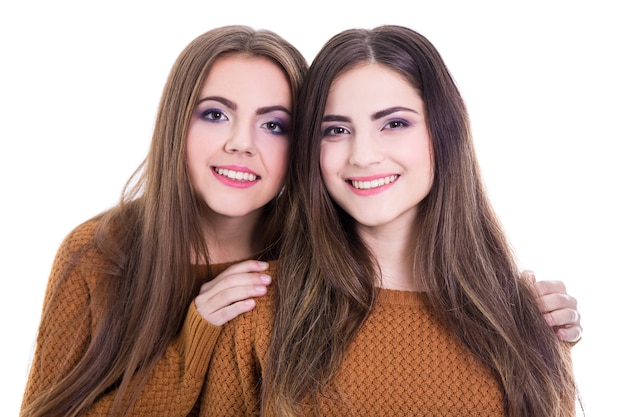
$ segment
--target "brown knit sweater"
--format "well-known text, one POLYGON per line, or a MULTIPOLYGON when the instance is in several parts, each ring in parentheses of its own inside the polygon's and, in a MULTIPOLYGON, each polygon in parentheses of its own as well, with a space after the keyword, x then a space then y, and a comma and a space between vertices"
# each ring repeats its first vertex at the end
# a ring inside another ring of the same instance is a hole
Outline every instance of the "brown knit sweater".
MULTIPOLYGON (((54 261, 43 305, 52 312, 40 324, 34 356, 21 407, 30 402, 44 389, 54 381, 63 377, 79 360, 89 342, 93 329, 101 314, 96 303, 91 302, 97 298, 97 282, 101 277, 97 270, 107 265, 103 255, 94 245, 93 240, 97 222, 89 221, 76 228, 63 242, 54 261), (80 255, 79 262, 70 262, 80 255)), ((200 317, 192 301, 182 330, 169 346, 152 373, 128 416, 188 416, 196 404, 204 381, 212 351, 221 328, 213 326, 200 317)), ((116 391, 111 391, 99 399, 85 416, 107 416, 116 391)), ((230 265, 224 264, 198 268, 198 279, 203 282, 214 277, 230 265)))
MULTIPOLYGON (((342 368, 333 382, 332 387, 319 402, 321 416, 434 416, 475 417, 503 416, 503 394, 496 377, 488 367, 476 359, 432 314, 425 294, 383 289, 379 302, 347 352, 342 368)), ((259 382, 263 376, 269 341, 272 314, 270 297, 262 297, 253 310, 224 325, 213 354, 207 380, 201 399, 201 416, 241 416, 258 415, 259 382)), ((311 403, 306 403, 304 415, 311 415, 311 403)))

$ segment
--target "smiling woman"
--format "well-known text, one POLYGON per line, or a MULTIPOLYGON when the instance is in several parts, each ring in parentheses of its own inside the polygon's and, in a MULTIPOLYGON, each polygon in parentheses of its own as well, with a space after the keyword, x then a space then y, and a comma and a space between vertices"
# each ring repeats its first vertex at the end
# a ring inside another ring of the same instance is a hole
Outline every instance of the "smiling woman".
POLYGON ((212 30, 191 41, 175 62, 163 92, 150 149, 136 182, 132 182, 118 205, 78 226, 68 235, 58 251, 49 280, 34 357, 22 404, 21 416, 188 416, 197 415, 197 403, 220 324, 255 307, 254 298, 264 295, 271 278, 264 273, 268 263, 260 261, 275 258, 274 245, 281 232, 280 214, 275 210, 276 200, 285 176, 292 107, 308 64, 295 48, 273 32, 241 26, 229 26, 212 30))
POLYGON ((371 415, 494 416, 573 417, 577 392, 569 350, 571 346, 559 339, 545 322, 531 281, 519 279, 519 270, 505 234, 492 209, 481 180, 464 102, 438 51, 424 36, 408 28, 392 25, 343 31, 329 40, 315 58, 304 81, 297 106, 291 164, 283 198, 290 203, 283 246, 276 268, 274 283, 254 310, 225 324, 214 351, 201 404, 201 416, 261 415, 266 416, 371 415))

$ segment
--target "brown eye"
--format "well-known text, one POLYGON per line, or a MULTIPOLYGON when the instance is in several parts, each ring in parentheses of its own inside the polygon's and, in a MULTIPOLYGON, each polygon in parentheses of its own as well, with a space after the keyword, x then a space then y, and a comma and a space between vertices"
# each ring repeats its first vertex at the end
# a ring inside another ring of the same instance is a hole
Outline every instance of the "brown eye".
POLYGON ((383 127, 386 129, 395 129, 409 126, 409 123, 403 120, 393 120, 389 122, 383 127))
POLYGON ((281 135, 286 134, 287 130, 285 126, 281 123, 276 121, 271 121, 263 124, 262 127, 267 130, 271 133, 277 135, 281 135))
POLYGON ((226 117, 221 111, 213 109, 209 109, 202 112, 201 117, 206 120, 211 121, 219 121, 228 119, 226 117))
POLYGON ((332 128, 328 128, 324 133, 326 135, 341 135, 346 133, 347 131, 345 128, 341 127, 330 127, 332 128))

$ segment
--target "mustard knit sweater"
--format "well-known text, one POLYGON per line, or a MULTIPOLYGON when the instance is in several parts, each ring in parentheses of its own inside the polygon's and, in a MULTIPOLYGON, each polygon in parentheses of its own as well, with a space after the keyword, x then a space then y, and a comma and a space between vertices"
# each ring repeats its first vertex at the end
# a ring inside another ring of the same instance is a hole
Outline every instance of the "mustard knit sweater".
MULTIPOLYGON (((79 360, 89 342, 93 329, 101 314, 96 303, 92 303, 100 275, 98 269, 107 265, 103 255, 94 245, 93 240, 97 222, 89 221, 77 227, 63 242, 55 258, 44 299, 44 306, 52 312, 40 323, 34 355, 23 399, 22 407, 27 404, 51 383, 63 377, 79 360), (76 254, 80 254, 79 262, 75 262, 76 254)), ((197 409, 196 404, 204 382, 211 354, 220 329, 203 320, 195 308, 195 304, 191 302, 182 330, 169 346, 152 373, 128 416, 179 416, 196 415, 197 409)), ((85 416, 107 416, 116 391, 111 391, 99 399, 85 416)), ((225 269, 228 264, 198 268, 198 279, 202 282, 209 280, 225 269)))
MULTIPOLYGON (((504 416, 503 395, 496 376, 486 365, 475 358, 432 314, 424 293, 383 290, 379 302, 348 350, 342 368, 318 405, 322 416, 431 416, 477 417, 504 416)), ((259 299, 255 309, 224 325, 211 359, 207 383, 201 398, 200 416, 243 416, 258 415, 259 382, 263 377, 268 348, 272 314, 271 309, 272 285, 269 296, 259 299)), ((307 402, 303 415, 312 415, 311 404, 307 402)))

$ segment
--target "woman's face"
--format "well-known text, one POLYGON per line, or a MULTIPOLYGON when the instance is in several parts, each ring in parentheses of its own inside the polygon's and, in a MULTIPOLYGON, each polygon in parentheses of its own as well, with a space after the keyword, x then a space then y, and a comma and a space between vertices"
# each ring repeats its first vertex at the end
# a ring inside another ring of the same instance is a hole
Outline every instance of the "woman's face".
POLYGON ((362 226, 375 228, 386 227, 410 227, 417 214, 417 206, 432 188, 433 170, 430 139, 426 124, 423 101, 413 86, 397 73, 380 64, 366 64, 347 71, 335 79, 331 87, 323 117, 320 165, 324 182, 333 199, 362 226))
POLYGON ((222 216, 233 217, 247 216, 255 213, 277 195, 283 184, 286 170, 292 104, 290 86, 286 77, 279 67, 267 58, 231 55, 219 58, 212 67, 203 85, 188 131, 186 157, 192 184, 195 191, 206 203, 210 211, 222 216))

